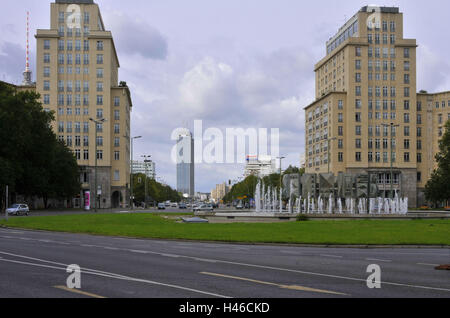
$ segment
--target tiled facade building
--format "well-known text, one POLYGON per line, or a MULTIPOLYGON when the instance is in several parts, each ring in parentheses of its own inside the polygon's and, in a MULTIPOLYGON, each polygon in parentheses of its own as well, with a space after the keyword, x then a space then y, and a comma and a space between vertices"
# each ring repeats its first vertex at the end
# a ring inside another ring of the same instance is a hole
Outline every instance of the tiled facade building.
POLYGON ((80 179, 83 190, 79 197, 74 199, 72 205, 82 207, 86 190, 91 192, 91 208, 95 191, 94 180, 95 160, 97 156, 97 178, 98 208, 105 208, 126 206, 129 197, 130 163, 130 115, 132 108, 130 91, 125 82, 119 84, 118 76, 119 62, 111 31, 106 31, 98 5, 91 0, 56 0, 51 6, 50 29, 38 29, 35 36, 37 41, 36 84, 28 87, 21 86, 20 89, 34 89, 41 95, 41 101, 45 110, 54 112, 56 119, 53 124, 53 129, 57 135, 73 152, 81 169, 80 179))
POLYGON ((366 6, 359 11, 327 42, 325 57, 315 65, 316 81, 316 100, 305 108, 306 150, 306 173, 365 173, 369 172, 378 176, 378 186, 384 196, 389 197, 392 189, 408 196, 411 208, 424 204, 423 188, 436 165, 434 158, 438 150, 438 141, 446 121, 450 118, 450 93, 417 93, 416 78, 416 40, 403 38, 403 15, 398 8, 366 6))

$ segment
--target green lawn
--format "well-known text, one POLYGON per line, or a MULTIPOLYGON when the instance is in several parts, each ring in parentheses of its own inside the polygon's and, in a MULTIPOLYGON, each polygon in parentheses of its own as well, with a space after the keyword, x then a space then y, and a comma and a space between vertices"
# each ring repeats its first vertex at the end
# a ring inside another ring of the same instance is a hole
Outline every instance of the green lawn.
POLYGON ((194 224, 177 223, 173 220, 165 219, 160 215, 142 214, 100 214, 98 215, 69 215, 30 217, 20 217, 10 218, 8 222, 0 221, 0 225, 5 225, 9 227, 78 233, 145 238, 174 239, 201 240, 233 242, 277 243, 334 244, 366 244, 373 245, 377 244, 430 245, 450 245, 450 220, 357 220, 290 222, 286 223, 270 223, 194 224))

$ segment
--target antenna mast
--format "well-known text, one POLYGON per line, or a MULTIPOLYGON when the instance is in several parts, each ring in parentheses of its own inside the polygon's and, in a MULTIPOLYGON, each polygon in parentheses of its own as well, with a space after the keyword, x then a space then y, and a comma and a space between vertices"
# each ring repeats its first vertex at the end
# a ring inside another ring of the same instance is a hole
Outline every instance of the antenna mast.
POLYGON ((23 73, 23 80, 22 84, 26 86, 31 86, 32 84, 31 80, 32 74, 32 73, 29 66, 29 36, 30 24, 29 13, 27 10, 26 30, 26 68, 24 72, 23 73))

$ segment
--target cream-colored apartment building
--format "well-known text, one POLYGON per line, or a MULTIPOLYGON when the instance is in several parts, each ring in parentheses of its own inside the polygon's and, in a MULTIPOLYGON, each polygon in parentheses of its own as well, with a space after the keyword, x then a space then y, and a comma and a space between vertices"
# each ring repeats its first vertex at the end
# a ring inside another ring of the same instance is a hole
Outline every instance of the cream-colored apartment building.
POLYGON ((74 201, 74 206, 83 206, 86 191, 90 191, 92 208, 95 189, 95 160, 97 155, 97 207, 104 208, 125 206, 128 202, 128 186, 130 178, 130 113, 133 108, 129 89, 125 83, 119 83, 118 75, 119 61, 111 32, 105 29, 99 6, 91 0, 56 0, 51 6, 51 14, 50 29, 37 29, 36 91, 41 95, 43 106, 46 110, 55 112, 56 119, 53 124, 53 128, 59 139, 63 141, 72 149, 81 169, 81 180, 83 192, 74 201))
POLYGON ((416 40, 403 38, 403 14, 395 7, 366 6, 361 9, 339 29, 338 33, 326 42, 326 56, 315 65, 316 83, 316 100, 305 108, 306 152, 306 173, 369 173, 378 175, 378 186, 384 196, 389 197, 392 189, 408 197, 411 207, 423 204, 424 200, 422 190, 435 164, 434 157, 437 151, 438 132, 445 123, 450 107, 441 107, 450 100, 448 93, 434 94, 417 94, 416 79, 416 40), (440 104, 439 111, 435 106, 438 100, 440 104))

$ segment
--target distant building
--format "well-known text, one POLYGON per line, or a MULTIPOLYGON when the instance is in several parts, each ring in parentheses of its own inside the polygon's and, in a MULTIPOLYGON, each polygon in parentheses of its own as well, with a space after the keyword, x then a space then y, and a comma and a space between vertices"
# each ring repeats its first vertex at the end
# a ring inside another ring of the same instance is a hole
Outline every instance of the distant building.
POLYGON ((155 164, 155 162, 151 161, 152 162, 133 161, 133 174, 144 174, 148 176, 146 177, 153 179, 153 181, 156 177, 155 164))
POLYGON ((177 176, 177 191, 185 195, 187 194, 190 197, 194 197, 195 193, 194 172, 194 141, 192 135, 190 131, 186 129, 185 131, 180 133, 177 142, 177 160, 176 164, 177 176))
POLYGON ((269 156, 247 156, 247 163, 244 174, 244 177, 247 177, 251 175, 262 177, 275 173, 277 173, 276 164, 275 159, 273 159, 269 156))
POLYGON ((214 188, 211 192, 211 199, 217 202, 221 201, 230 190, 230 187, 225 183, 221 184, 216 185, 215 190, 214 188))
POLYGON ((198 192, 195 194, 195 198, 201 201, 209 201, 211 197, 211 194, 209 193, 204 193, 198 192))

